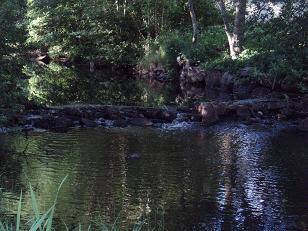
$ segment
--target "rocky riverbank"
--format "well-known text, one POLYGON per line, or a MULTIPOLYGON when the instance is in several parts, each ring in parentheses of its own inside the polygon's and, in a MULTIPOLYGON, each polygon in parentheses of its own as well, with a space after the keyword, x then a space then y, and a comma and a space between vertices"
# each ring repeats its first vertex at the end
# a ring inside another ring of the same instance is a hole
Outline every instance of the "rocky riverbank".
MULTIPOLYGON (((220 121, 229 120, 240 121, 248 125, 257 124, 271 125, 278 121, 293 120, 300 130, 308 131, 308 96, 298 90, 298 85, 278 81, 270 82, 265 79, 249 80, 250 68, 243 69, 234 74, 226 72, 207 72, 198 67, 190 66, 189 60, 179 57, 178 61, 180 74, 177 82, 180 87, 179 102, 191 101, 190 106, 184 107, 170 107, 160 108, 128 106, 82 105, 70 105, 58 107, 35 107, 30 104, 22 105, 17 109, 0 109, 0 125, 2 117, 6 119, 5 127, 0 128, 0 133, 7 132, 10 126, 26 132, 36 128, 56 132, 64 132, 73 127, 125 127, 130 126, 153 127, 164 127, 164 125, 179 122, 196 122, 205 126, 209 126, 220 121)), ((149 79, 152 85, 163 85, 168 83, 163 67, 156 66, 140 76, 149 79)))
MULTIPOLYGON (((146 107, 124 106, 86 105, 72 105, 57 107, 38 108, 29 110, 25 110, 12 116, 11 121, 14 121, 14 126, 26 132, 36 128, 48 130, 54 132, 65 132, 74 127, 125 127, 130 126, 153 127, 163 127, 164 124, 170 124, 180 120, 180 122, 197 122, 205 126, 209 126, 220 121, 229 120, 241 121, 245 124, 259 124, 270 125, 283 120, 293 120, 300 130, 308 131, 308 97, 284 98, 264 98, 237 100, 215 100, 197 103, 191 107, 178 107, 154 108, 146 107)), ((9 131, 3 127, 0 132, 9 131)))

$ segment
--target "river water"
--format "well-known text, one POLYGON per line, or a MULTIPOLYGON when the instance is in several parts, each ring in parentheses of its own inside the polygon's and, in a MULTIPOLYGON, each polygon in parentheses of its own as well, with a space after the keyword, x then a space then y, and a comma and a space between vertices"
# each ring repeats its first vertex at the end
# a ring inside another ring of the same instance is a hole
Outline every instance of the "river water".
POLYGON ((0 202, 2 217, 7 217, 16 213, 20 191, 23 190, 23 200, 22 215, 25 220, 33 216, 29 187, 30 181, 35 191, 41 211, 48 209, 54 199, 59 184, 64 177, 68 176, 59 195, 56 211, 56 223, 60 228, 63 220, 71 230, 78 225, 94 224, 100 222, 111 224, 116 221, 120 227, 127 227, 140 221, 151 227, 163 226, 165 230, 305 230, 307 226, 307 200, 308 134, 278 127, 271 128, 246 126, 235 123, 226 123, 207 128, 196 127, 155 129, 151 128, 118 128, 72 129, 69 133, 59 134, 44 132, 31 133, 28 137, 20 133, 0 135, 0 187, 2 191, 0 202), (133 153, 140 155, 138 159, 126 158, 133 153))

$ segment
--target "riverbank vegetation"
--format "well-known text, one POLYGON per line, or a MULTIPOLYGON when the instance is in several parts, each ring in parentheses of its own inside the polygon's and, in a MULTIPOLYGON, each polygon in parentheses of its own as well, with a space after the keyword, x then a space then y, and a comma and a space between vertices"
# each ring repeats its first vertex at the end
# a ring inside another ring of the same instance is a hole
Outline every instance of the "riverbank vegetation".
POLYGON ((8 102, 7 94, 12 102, 18 100, 15 94, 24 94, 19 92, 20 78, 7 80, 5 72, 8 67, 4 64, 12 60, 15 66, 17 57, 38 53, 46 54, 54 60, 81 63, 92 62, 97 65, 102 64, 128 66, 146 68, 150 65, 162 64, 174 79, 176 64, 176 57, 183 54, 194 64, 206 69, 233 70, 248 66, 254 68, 253 77, 285 78, 290 81, 300 82, 307 74, 307 68, 304 64, 307 57, 307 31, 304 27, 307 23, 307 12, 304 0, 270 1, 205 1, 197 0, 188 2, 183 0, 173 1, 86 1, 82 1, 6 0, 1 2, 0 9, 0 23, 1 37, 0 44, 2 101, 8 102), (239 48, 231 48, 235 42, 239 48))
MULTIPOLYGON (((242 68, 250 67, 249 78, 258 79, 269 79, 272 83, 287 81, 299 86, 302 93, 307 92, 307 67, 305 63, 307 56, 307 31, 304 27, 307 23, 307 10, 304 0, 259 1, 189 0, 164 1, 144 0, 129 1, 125 0, 114 1, 108 0, 73 1, 17 0, 5 0, 0 2, 0 60, 1 66, 0 73, 1 77, 0 88, 0 106, 4 107, 16 104, 21 104, 33 98, 40 103, 47 103, 43 96, 33 97, 26 70, 20 67, 18 73, 13 73, 17 66, 23 66, 23 60, 34 59, 38 57, 45 62, 53 61, 71 65, 84 64, 92 70, 103 66, 139 69, 146 70, 154 66, 161 66, 167 73, 166 78, 169 84, 168 88, 172 93, 177 92, 171 88, 177 88, 179 72, 179 68, 176 61, 177 57, 182 55, 189 59, 191 65, 198 66, 207 71, 214 70, 234 72, 242 68)), ((168 100, 154 99, 157 101, 167 103, 168 100)), ((162 98, 160 94, 153 95, 157 98, 162 98)), ((51 84, 50 88, 56 85, 51 84)))

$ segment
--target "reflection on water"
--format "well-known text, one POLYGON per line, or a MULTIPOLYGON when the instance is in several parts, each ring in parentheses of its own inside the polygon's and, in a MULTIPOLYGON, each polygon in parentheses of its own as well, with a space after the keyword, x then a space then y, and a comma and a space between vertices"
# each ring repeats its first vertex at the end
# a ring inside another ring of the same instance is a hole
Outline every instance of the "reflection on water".
POLYGON ((46 209, 52 202, 54 194, 61 179, 68 173, 69 177, 62 190, 57 208, 57 215, 62 217, 68 224, 79 223, 85 224, 100 220, 112 223, 119 215, 123 224, 135 222, 143 216, 147 217, 154 222, 156 216, 160 216, 163 207, 165 227, 168 230, 302 230, 306 227, 307 211, 306 185, 308 180, 304 172, 307 168, 308 134, 298 134, 294 132, 277 132, 248 128, 235 125, 229 126, 222 125, 206 130, 162 130, 129 128, 125 129, 77 129, 65 134, 39 133, 33 134, 27 139, 20 134, 12 134, 0 137, 0 171, 2 172, 0 188, 6 188, 0 202, 5 214, 14 213, 20 190, 24 190, 25 204, 23 214, 32 214, 31 204, 27 185, 29 181, 33 184, 41 207, 46 209), (140 153, 141 160, 129 160, 125 157, 130 153, 140 153), (28 142, 27 159, 17 154, 23 152, 28 142))
POLYGON ((58 105, 74 103, 82 103, 122 105, 163 105, 167 103, 168 98, 166 89, 153 89, 147 81, 137 80, 133 70, 105 68, 101 70, 97 70, 92 73, 87 69, 74 67, 68 67, 54 63, 44 66, 39 66, 34 63, 24 65, 23 72, 29 77, 28 84, 29 97, 34 99, 39 102, 51 105, 58 105))

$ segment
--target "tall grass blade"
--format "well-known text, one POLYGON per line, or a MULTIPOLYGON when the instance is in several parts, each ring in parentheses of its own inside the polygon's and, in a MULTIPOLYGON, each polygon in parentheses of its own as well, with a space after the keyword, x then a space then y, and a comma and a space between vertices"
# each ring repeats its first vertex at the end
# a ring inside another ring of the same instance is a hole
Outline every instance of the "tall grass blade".
POLYGON ((101 231, 108 231, 109 230, 107 226, 104 224, 102 224, 101 227, 101 231))
MULTIPOLYGON (((31 197, 32 207, 35 214, 36 221, 37 220, 39 220, 40 216, 40 211, 39 213, 38 205, 35 194, 32 187, 31 183, 29 183, 31 197)), ((39 227, 39 230, 41 230, 41 227, 39 227)))
POLYGON ((69 229, 66 223, 62 220, 63 223, 65 227, 66 231, 69 231, 69 229))
POLYGON ((51 211, 54 207, 54 205, 49 209, 48 210, 48 211, 40 217, 40 219, 35 222, 30 229, 30 231, 35 231, 40 227, 41 227, 44 222, 48 217, 49 216, 51 211))
POLYGON ((17 231, 21 230, 20 229, 21 212, 22 200, 22 190, 20 196, 20 197, 18 205, 17 217, 16 230, 17 231))
POLYGON ((49 217, 48 216, 48 221, 46 229, 46 231, 51 231, 52 229, 52 225, 53 219, 55 208, 58 198, 59 193, 62 187, 68 176, 67 177, 66 175, 60 184, 58 188, 56 196, 54 201, 53 210, 52 208, 51 213, 49 217))

